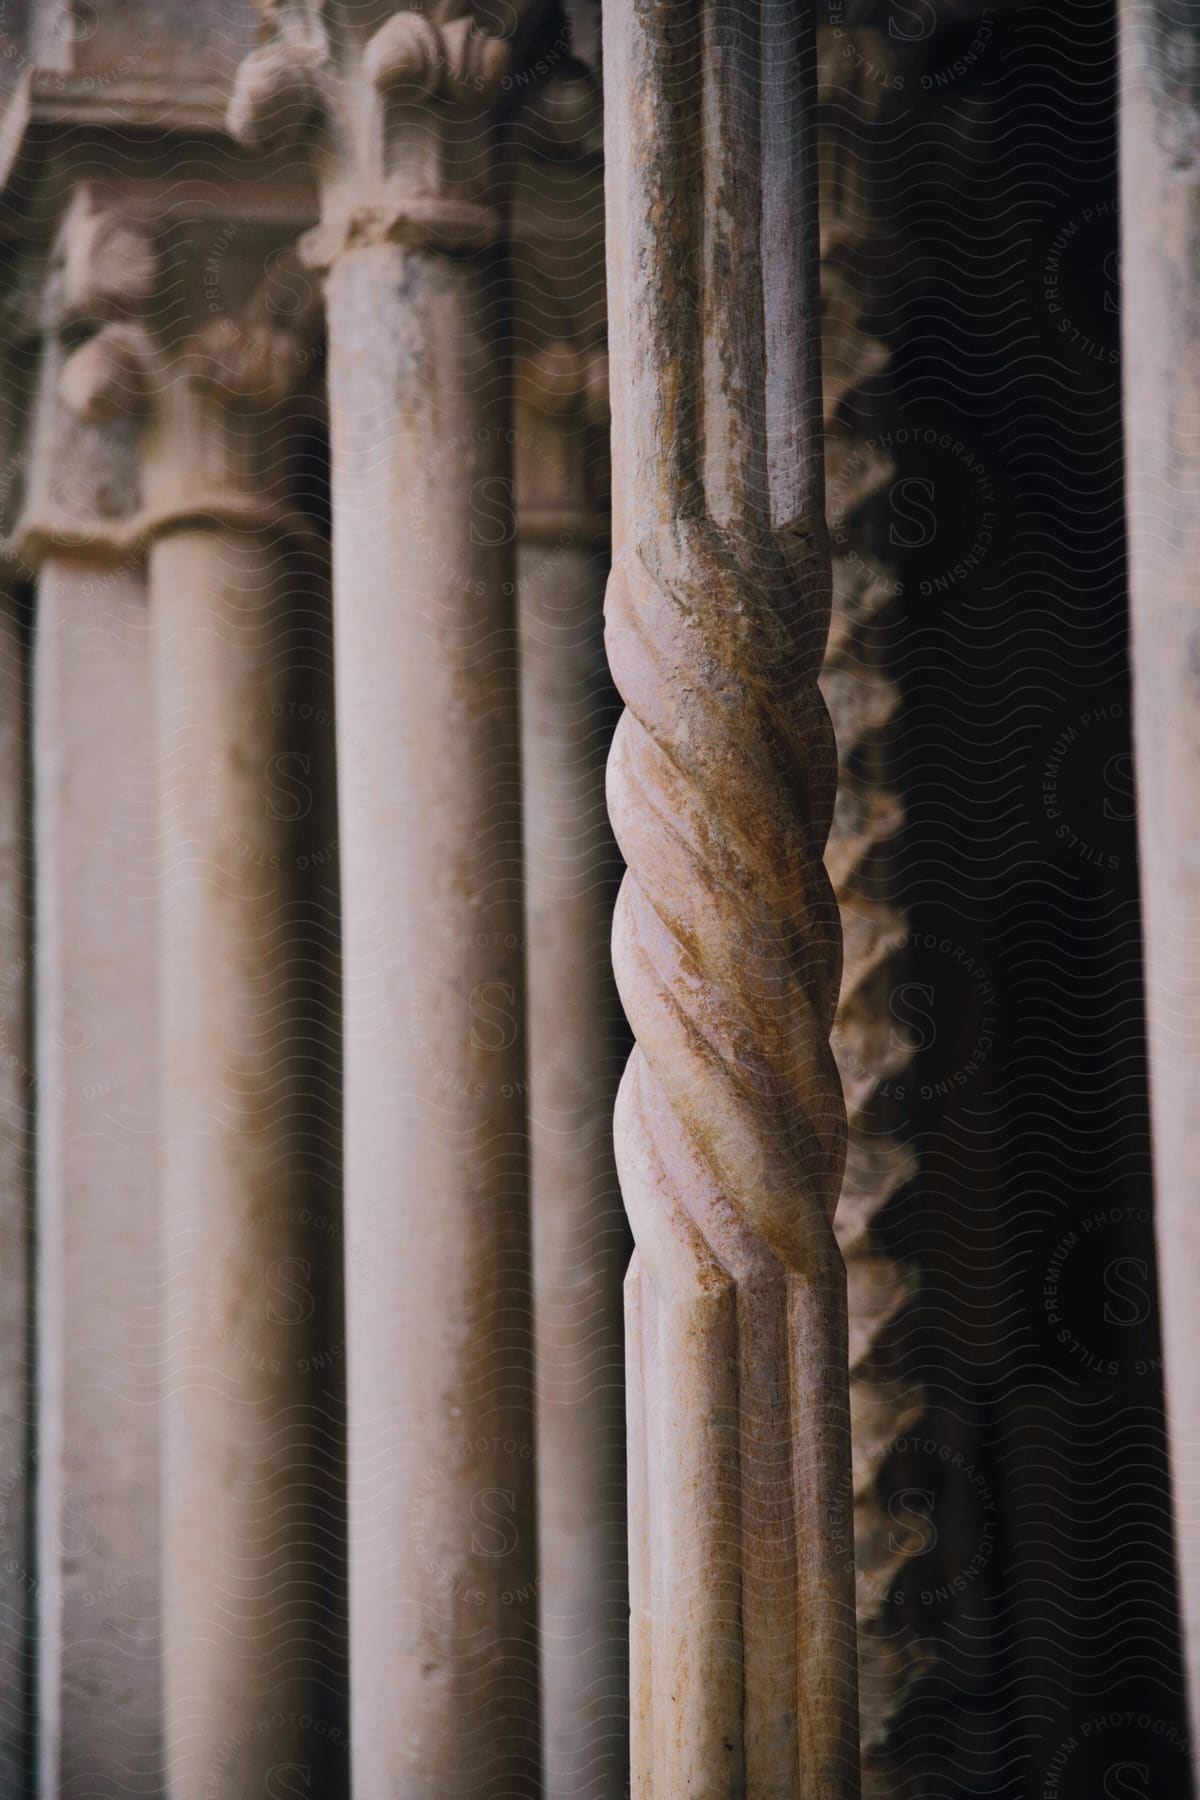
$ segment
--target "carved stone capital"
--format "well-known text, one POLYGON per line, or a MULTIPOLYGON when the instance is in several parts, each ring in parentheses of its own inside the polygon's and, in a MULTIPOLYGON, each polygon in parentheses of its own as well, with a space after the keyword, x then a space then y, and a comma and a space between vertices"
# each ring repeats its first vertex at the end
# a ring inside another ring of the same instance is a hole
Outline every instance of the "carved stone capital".
MULTIPOLYGON (((473 7, 458 0, 439 0, 427 10, 397 8, 364 35, 347 22, 334 41, 307 0, 272 7, 266 17, 270 36, 240 65, 229 104, 226 125, 237 141, 251 148, 297 140, 311 124, 311 148, 322 174, 322 224, 304 240, 307 265, 326 270, 343 252, 369 243, 393 241, 450 253, 482 249, 499 237, 503 220, 490 195, 492 127, 516 80, 513 41, 487 30, 473 7)), ((528 7, 510 8, 516 26, 528 7)))
POLYGON ((303 236, 300 247, 304 265, 316 271, 326 271, 343 252, 375 243, 391 242, 450 253, 482 250, 497 242, 502 232, 502 220, 499 211, 480 202, 448 195, 408 193, 401 182, 383 187, 376 202, 335 206, 326 220, 303 236))
POLYGON ((30 470, 14 548, 27 560, 55 551, 118 561, 140 557, 151 540, 176 527, 258 527, 309 540, 316 534, 277 497, 289 450, 286 423, 277 416, 280 404, 302 382, 309 363, 305 308, 285 311, 267 242, 243 226, 219 225, 189 234, 188 266, 180 267, 145 222, 85 188, 75 194, 65 215, 52 263, 48 311, 53 328, 45 344, 30 470), (221 243, 240 266, 231 273, 227 312, 219 310, 203 271, 212 267, 212 242, 221 243), (260 427, 247 432, 244 414, 261 413, 260 427), (181 317, 179 294, 190 296, 193 314, 181 317))
POLYGON ((242 325, 227 316, 212 323, 195 337, 183 353, 182 366, 191 380, 223 402, 269 408, 281 404, 298 386, 310 361, 306 346, 297 331, 264 322, 252 322, 242 325))
POLYGON ((514 372, 517 436, 515 460, 518 524, 523 541, 600 543, 608 538, 608 447, 609 383, 606 336, 603 171, 595 135, 600 89, 589 71, 573 59, 555 67, 528 95, 511 123, 506 161, 512 172, 509 214, 515 294, 513 336, 518 349, 514 372))
MULTIPOLYGON (((96 336, 72 347, 56 329, 43 336, 32 390, 27 435, 11 491, 4 495, 13 508, 6 518, 5 558, 27 578, 51 555, 71 556, 109 565, 122 562, 131 551, 125 533, 142 500, 134 418, 146 404, 146 335, 136 320, 101 324, 96 336)), ((58 254, 49 278, 59 296, 64 259, 58 254)), ((113 244, 118 234, 105 232, 104 241, 113 244)))
POLYGON ((400 12, 379 28, 366 46, 362 66, 365 77, 383 94, 406 94, 413 97, 440 94, 493 104, 503 92, 503 82, 512 67, 512 46, 503 39, 482 31, 471 14, 442 24, 419 12, 400 12))
POLYGON ((710 0, 704 7, 626 6, 606 14, 608 263, 613 305, 615 553, 604 609, 611 670, 626 707, 615 732, 608 770, 609 812, 626 867, 613 925, 613 969, 635 1041, 613 1120, 617 1164, 638 1254, 627 1281, 633 1792, 859 1797, 853 1572, 843 1548, 851 1501, 845 1272, 831 1229, 844 1162, 845 1114, 829 1039, 842 967, 838 914, 821 859, 836 794, 835 742, 816 683, 830 615, 820 462, 814 171, 799 139, 816 106, 810 67, 800 55, 812 10, 786 0, 710 0))
POLYGON ((108 325, 68 355, 59 377, 58 394, 69 411, 87 425, 103 425, 119 417, 140 417, 148 404, 155 352, 145 328, 137 323, 108 325))

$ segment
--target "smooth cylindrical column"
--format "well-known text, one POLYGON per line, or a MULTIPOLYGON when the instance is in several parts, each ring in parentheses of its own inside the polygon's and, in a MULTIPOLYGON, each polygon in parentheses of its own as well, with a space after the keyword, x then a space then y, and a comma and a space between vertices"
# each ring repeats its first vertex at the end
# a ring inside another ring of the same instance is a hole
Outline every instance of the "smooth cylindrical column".
POLYGON ((457 1800, 538 1792, 533 1433, 522 976, 523 936, 510 457, 490 293, 476 260, 382 242, 342 250, 328 275, 340 825, 343 860, 352 1744, 358 1800, 457 1800))
POLYGON ((619 864, 604 805, 604 765, 613 717, 613 697, 602 648, 601 617, 607 557, 563 532, 564 542, 522 542, 518 557, 528 959, 534 1285, 537 1326, 538 1484, 544 1745, 548 1793, 591 1800, 623 1794, 627 1759, 627 1591, 621 1286, 627 1257, 627 1232, 612 1153, 611 1112, 626 1046, 608 953, 611 913, 619 864))
POLYGON ((99 1794, 159 1796, 163 1782, 160 1704, 159 1502, 159 1238, 155 805, 148 685, 146 608, 141 578, 126 567, 50 558, 40 573, 35 631, 34 758, 37 969, 38 1509, 36 1589, 38 1618, 39 1794, 45 1800, 79 1800, 99 1794))
POLYGON ((304 903, 310 854, 333 828, 313 813, 318 778, 302 709, 312 710, 312 660, 296 641, 304 591, 285 541, 267 529, 217 527, 169 530, 153 544, 149 560, 161 826, 164 1149, 163 1157, 165 1674, 170 1800, 234 1800, 270 1790, 336 1793, 345 1776, 318 1627, 341 1521, 325 1494, 318 1466, 337 1447, 340 1329, 329 1343, 325 1301, 341 1242, 319 1179, 324 1119, 314 1099, 321 1052, 320 991, 305 999, 320 963, 321 905, 304 903))
POLYGON ((1163 1347, 1178 1553, 1193 1731, 1200 1732, 1200 1218, 1200 740, 1200 257, 1200 20, 1184 0, 1122 0, 1121 95, 1123 359, 1135 733, 1163 1347))
POLYGON ((12 590, 0 588, 0 1055, 0 1793, 19 1793, 27 1782, 30 1728, 32 1586, 29 1567, 31 1407, 31 1240, 29 1129, 34 1080, 29 1034, 30 909, 26 792, 27 684, 26 653, 18 606, 12 590))

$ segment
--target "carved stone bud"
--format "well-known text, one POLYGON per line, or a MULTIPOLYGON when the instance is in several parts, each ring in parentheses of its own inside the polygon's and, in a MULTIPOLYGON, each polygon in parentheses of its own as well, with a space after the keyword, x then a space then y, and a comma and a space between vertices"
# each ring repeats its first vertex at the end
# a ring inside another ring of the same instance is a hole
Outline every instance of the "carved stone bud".
POLYGON ((293 390, 308 360, 303 344, 293 332, 266 324, 243 328, 228 317, 212 323, 200 334, 189 355, 189 372, 194 380, 232 401, 248 401, 261 406, 277 405, 293 390))
POLYGON ((434 91, 438 84, 443 54, 439 32, 424 16, 413 12, 404 12, 394 16, 379 28, 368 43, 363 60, 364 71, 370 81, 382 91, 409 91, 414 98, 434 91))
POLYGON ((444 77, 450 86, 490 100, 496 97, 511 66, 512 51, 509 43, 497 37, 479 31, 473 18, 467 16, 441 27, 445 52, 444 77))
POLYGON ((145 406, 150 384, 151 346, 143 329, 136 325, 112 324, 74 351, 66 360, 59 379, 59 396, 72 413, 85 423, 99 426, 117 417, 135 417, 145 406))
POLYGON ((436 93, 440 88, 489 99, 497 92, 511 62, 511 47, 503 40, 480 32, 469 15, 438 26, 416 12, 401 12, 386 22, 371 38, 364 57, 364 68, 370 80, 382 91, 408 91, 413 98, 436 93))
POLYGON ((262 45, 242 61, 226 111, 226 127, 238 143, 254 148, 294 141, 322 105, 318 74, 327 59, 323 45, 276 42, 262 45))

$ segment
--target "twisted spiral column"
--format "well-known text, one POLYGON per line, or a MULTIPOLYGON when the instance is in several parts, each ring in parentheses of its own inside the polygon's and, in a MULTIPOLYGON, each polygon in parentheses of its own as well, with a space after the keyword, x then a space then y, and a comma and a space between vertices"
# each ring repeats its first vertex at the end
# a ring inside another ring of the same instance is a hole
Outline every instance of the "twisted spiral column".
POLYGON ((814 287, 810 8, 771 1, 751 17, 738 5, 624 0, 606 26, 609 259, 614 402, 615 558, 606 604, 610 665, 625 704, 608 770, 610 813, 628 868, 616 910, 613 963, 636 1042, 618 1097, 615 1138, 622 1188, 637 1247, 627 1286, 634 1795, 848 1797, 859 1792, 844 1268, 831 1225, 843 1167, 845 1118, 829 1041, 841 968, 837 908, 821 859, 836 790, 833 739, 816 683, 828 624, 828 567, 823 537, 814 287), (799 262, 777 254, 783 224, 802 245, 799 262))

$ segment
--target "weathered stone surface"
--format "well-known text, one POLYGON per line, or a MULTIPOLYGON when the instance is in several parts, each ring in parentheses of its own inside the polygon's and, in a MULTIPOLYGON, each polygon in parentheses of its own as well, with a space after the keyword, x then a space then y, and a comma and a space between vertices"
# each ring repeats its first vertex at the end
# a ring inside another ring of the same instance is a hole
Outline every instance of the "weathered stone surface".
POLYGON ((0 917, 0 1792, 18 1794, 25 1779, 30 1733, 32 1584, 27 1545, 32 1495, 30 1452, 33 1440, 31 1329, 32 1324, 30 1151, 31 1101, 35 1088, 29 1017, 31 953, 26 791, 29 678, 20 610, 14 589, 0 586, 0 917))
POLYGON ((534 1456, 524 1080, 523 929, 509 459, 498 391, 490 379, 494 347, 480 272, 471 262, 384 242, 342 254, 328 275, 341 848, 343 869, 350 1410, 350 1524, 353 1736, 356 1779, 365 1795, 535 1794, 537 1787, 536 1595, 533 1520, 534 1456))
POLYGON ((145 598, 140 579, 131 569, 78 559, 49 559, 39 577, 35 647, 34 764, 37 947, 38 1235, 38 1793, 48 1800, 78 1800, 98 1792, 156 1795, 162 1791, 159 1570, 160 1220, 158 1178, 155 807, 145 598))
POLYGON ((1193 8, 1172 0, 1121 0, 1121 106, 1122 342, 1136 761, 1155 1165, 1156 1215, 1166 1392, 1193 1742, 1200 1731, 1200 1364, 1196 1325, 1200 1277, 1200 864, 1200 610, 1200 87, 1200 28, 1193 8))
POLYGON ((614 403, 614 566, 606 601, 610 663, 626 704, 608 772, 611 816, 628 866, 614 925, 614 959, 622 998, 638 1041, 617 1102, 616 1156, 638 1251, 628 1281, 633 1788, 636 1795, 855 1795, 859 1791, 845 1272, 832 1229, 844 1155, 845 1116, 828 1040, 841 968, 837 907, 820 859, 836 788, 832 732, 816 684, 830 614, 822 500, 811 122, 813 79, 809 8, 770 4, 751 18, 743 7, 624 0, 606 20, 608 242, 614 403))

